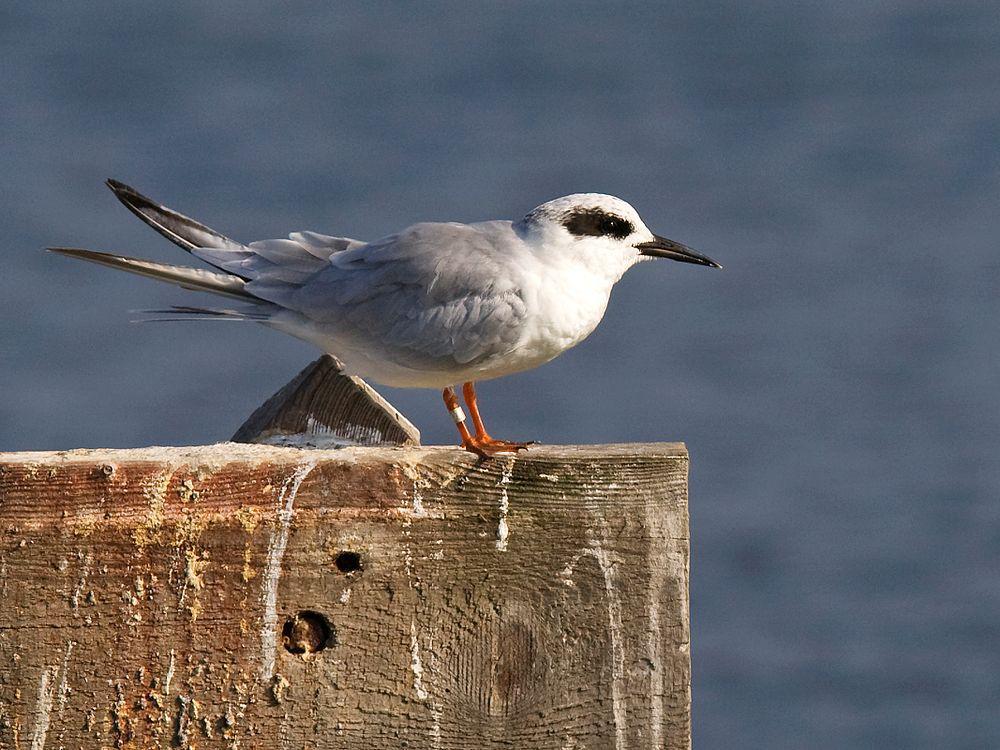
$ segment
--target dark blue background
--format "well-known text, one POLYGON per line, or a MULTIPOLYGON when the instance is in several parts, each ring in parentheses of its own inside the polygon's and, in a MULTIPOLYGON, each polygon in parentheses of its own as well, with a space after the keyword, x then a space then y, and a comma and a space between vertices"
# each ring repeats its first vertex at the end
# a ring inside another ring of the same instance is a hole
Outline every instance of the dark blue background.
MULTIPOLYGON (((997 296, 1000 266, 1000 17, 995 4, 967 2, 756 2, 605 3, 294 3, 266 8, 233 2, 6 4, 0 11, 2 175, 0 179, 0 448, 9 450, 195 443, 225 439, 252 409, 316 355, 308 346, 267 330, 244 324, 131 325, 129 310, 200 301, 186 292, 41 253, 46 244, 75 244, 181 263, 187 259, 120 208, 100 182, 112 175, 240 239, 277 237, 299 228, 373 239, 416 221, 518 217, 543 200, 577 191, 605 191, 630 199, 654 230, 703 250, 727 265, 723 273, 669 263, 642 265, 620 283, 602 327, 582 346, 541 370, 483 385, 484 408, 496 434, 558 442, 686 440, 692 453, 692 593, 695 742, 703 748, 1000 747, 1000 409, 997 296)), ((418 424, 427 443, 453 442, 453 429, 435 392, 384 390, 418 424)))

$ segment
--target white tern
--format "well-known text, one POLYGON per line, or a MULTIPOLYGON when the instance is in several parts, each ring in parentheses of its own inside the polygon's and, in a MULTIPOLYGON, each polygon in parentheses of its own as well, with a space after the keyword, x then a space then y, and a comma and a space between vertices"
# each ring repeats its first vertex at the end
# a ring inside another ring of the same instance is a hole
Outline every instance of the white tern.
POLYGON ((191 289, 227 296, 244 303, 233 309, 175 307, 171 315, 254 321, 310 342, 338 359, 346 371, 391 386, 443 389, 444 400, 460 431, 463 447, 482 456, 514 452, 528 444, 494 439, 486 431, 477 406, 474 383, 534 368, 549 361, 585 339, 603 318, 613 285, 637 262, 658 257, 717 268, 721 265, 679 243, 651 233, 630 203, 612 196, 592 193, 568 195, 539 205, 520 220, 471 223, 419 223, 372 243, 311 232, 294 232, 287 238, 242 244, 153 201, 118 181, 106 183, 126 207, 163 235, 217 269, 211 271, 152 262, 76 248, 49 248, 54 252, 107 265, 191 289), (474 429, 469 431, 455 388, 461 384, 474 429))

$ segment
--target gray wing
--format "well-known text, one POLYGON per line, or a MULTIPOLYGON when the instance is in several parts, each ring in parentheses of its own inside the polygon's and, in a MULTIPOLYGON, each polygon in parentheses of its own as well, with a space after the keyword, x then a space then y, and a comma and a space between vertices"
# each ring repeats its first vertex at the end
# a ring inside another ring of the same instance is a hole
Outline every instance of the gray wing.
POLYGON ((327 325, 334 335, 371 347, 380 347, 404 366, 420 369, 469 365, 511 351, 518 341, 526 310, 520 287, 511 272, 517 259, 503 259, 523 246, 506 221, 474 225, 452 224, 417 224, 401 233, 370 244, 349 248, 330 256, 328 266, 302 283, 289 283, 263 274, 246 286, 253 295, 298 312, 316 323, 327 325))
POLYGON ((232 246, 216 247, 200 247, 192 249, 193 254, 216 267, 245 279, 274 284, 301 284, 329 266, 330 259, 334 254, 366 245, 362 241, 305 231, 293 233, 286 239, 261 240, 244 245, 236 243, 232 246))

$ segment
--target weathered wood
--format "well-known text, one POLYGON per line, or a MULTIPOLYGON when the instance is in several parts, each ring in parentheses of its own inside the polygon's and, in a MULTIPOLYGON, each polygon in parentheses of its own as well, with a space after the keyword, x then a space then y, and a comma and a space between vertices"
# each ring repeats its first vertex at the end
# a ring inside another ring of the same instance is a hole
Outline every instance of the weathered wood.
POLYGON ((420 445, 420 434, 417 428, 372 387, 359 377, 345 375, 336 359, 328 354, 324 354, 301 371, 298 375, 253 412, 231 439, 236 442, 307 447, 335 447, 339 445, 420 445))
POLYGON ((0 455, 0 747, 21 750, 47 748, 501 748, 689 748, 689 681, 687 457, 683 444, 533 448, 521 456, 479 462, 463 451, 442 448, 313 450, 226 444, 209 447, 0 455))

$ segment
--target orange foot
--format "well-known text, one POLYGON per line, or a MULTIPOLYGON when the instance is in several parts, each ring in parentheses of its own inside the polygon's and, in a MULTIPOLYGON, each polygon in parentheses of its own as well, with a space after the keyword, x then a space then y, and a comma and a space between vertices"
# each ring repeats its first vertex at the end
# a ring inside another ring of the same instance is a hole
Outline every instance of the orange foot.
POLYGON ((526 450, 528 446, 534 443, 534 441, 524 442, 515 442, 495 439, 488 436, 480 437, 475 437, 471 436, 463 442, 462 447, 466 450, 477 454, 482 457, 491 457, 500 454, 515 454, 520 450, 526 450))

